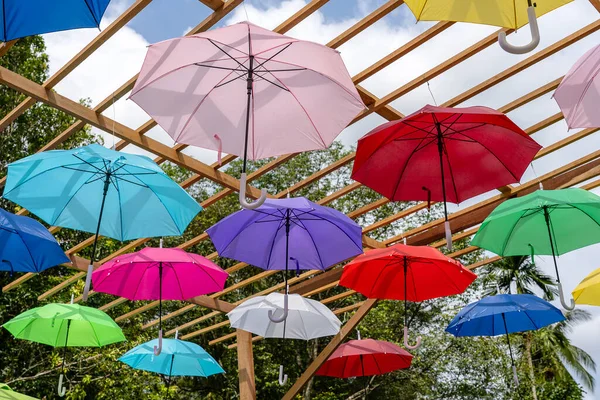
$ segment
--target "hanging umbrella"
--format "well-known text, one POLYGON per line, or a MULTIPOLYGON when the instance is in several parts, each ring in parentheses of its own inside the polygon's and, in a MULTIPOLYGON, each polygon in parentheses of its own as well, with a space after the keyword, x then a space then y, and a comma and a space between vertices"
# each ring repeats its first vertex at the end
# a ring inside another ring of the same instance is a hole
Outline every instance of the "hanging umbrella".
POLYGON ((0 271, 21 272, 27 272, 36 273, 57 265, 71 262, 50 232, 42 224, 31 218, 12 214, 0 208, 0 271))
POLYGON ((558 270, 556 257, 576 249, 600 242, 600 197, 579 187, 559 190, 539 190, 525 196, 508 200, 498 206, 484 221, 470 244, 489 250, 501 256, 524 255, 533 254, 552 255, 557 279, 561 305, 568 310, 572 310, 575 305, 572 299, 568 305, 565 300, 558 270))
POLYGON ((13 391, 8 385, 1 383, 0 384, 0 400, 38 400, 38 399, 13 391))
MULTIPOLYGON (((379 341, 371 339, 361 339, 358 332, 358 340, 351 340, 339 346, 315 374, 319 376, 326 376, 340 378, 365 377, 384 374, 398 370, 409 368, 412 362, 413 356, 402 348, 392 343, 384 341, 379 341)), ((364 388, 365 398, 366 398, 368 387, 368 380, 364 388)))
POLYGON ((56 150, 39 153, 9 164, 4 197, 28 209, 48 224, 95 233, 95 238, 83 296, 87 299, 96 253, 98 234, 122 241, 144 237, 181 236, 189 223, 201 209, 200 205, 184 190, 167 176, 160 167, 147 157, 114 151, 95 144, 72 150, 56 150))
POLYGON ((133 368, 156 373, 167 376, 167 394, 173 376, 194 376, 207 377, 215 374, 226 373, 213 357, 197 344, 176 339, 164 339, 162 345, 163 350, 160 355, 156 356, 154 350, 158 344, 157 339, 144 343, 130 350, 118 359, 133 368))
POLYGON ((29 310, 8 321, 2 326, 10 332, 15 338, 22 339, 57 347, 64 347, 62 366, 62 371, 59 378, 58 393, 61 397, 65 395, 66 390, 63 386, 63 381, 67 347, 99 347, 119 342, 126 341, 121 329, 107 314, 100 310, 71 303, 72 304, 49 304, 29 310))
POLYGON ((518 379, 508 333, 521 332, 535 330, 554 323, 559 322, 565 319, 561 311, 548 302, 530 294, 503 294, 501 295, 489 296, 468 305, 460 311, 445 330, 457 337, 468 336, 494 336, 506 334, 515 382, 518 386, 518 379))
POLYGON ((596 128, 600 127, 600 114, 598 105, 600 98, 600 81, 598 77, 600 70, 600 46, 596 46, 585 53, 569 71, 563 79, 553 96, 557 102, 564 116, 569 128, 596 128))
MULTIPOLYGON (((321 337, 336 335, 339 331, 342 323, 329 308, 317 301, 307 299, 297 294, 283 295, 279 293, 272 293, 267 296, 257 296, 243 302, 230 312, 227 315, 233 328, 244 330, 268 338, 273 338, 310 340, 321 337), (284 314, 288 314, 283 324, 273 321, 273 316, 278 317, 284 314)), ((279 383, 284 386, 288 378, 283 373, 283 364, 280 364, 279 383)))
POLYGON ((600 306, 600 268, 593 271, 581 281, 573 291, 572 293, 574 300, 575 304, 583 304, 596 306, 600 306))
MULTIPOLYGON (((362 228, 344 214, 336 210, 316 204, 302 197, 283 199, 269 199, 260 207, 254 210, 242 210, 231 215, 209 228, 207 232, 221 257, 227 257, 253 265, 266 270, 285 270, 284 276, 287 288, 287 273, 290 260, 294 262, 296 271, 303 270, 322 270, 362 253, 362 228)), ((287 316, 285 309, 280 320, 275 317, 274 322, 282 322, 287 316)))
POLYGON ((126 254, 112 259, 93 272, 92 277, 95 290, 101 292, 123 297, 133 301, 138 300, 159 300, 159 330, 158 345, 155 349, 155 354, 160 355, 162 348, 162 300, 186 300, 199 296, 223 290, 228 274, 211 261, 199 255, 188 253, 178 248, 153 248, 147 247, 138 252, 126 254))
POLYGON ((460 262, 446 256, 434 248, 426 246, 409 246, 401 244, 397 244, 387 248, 371 250, 355 259, 345 266, 340 281, 340 285, 354 290, 370 298, 397 300, 404 300, 404 345, 411 350, 420 347, 422 337, 418 337, 416 345, 409 345, 407 310, 407 301, 418 302, 462 293, 476 279, 476 275, 462 266, 460 262))
POLYGON ((246 22, 242 22, 231 26, 185 37, 164 41, 150 46, 144 63, 130 98, 149 114, 176 142, 210 149, 243 157, 243 163, 239 196, 240 202, 244 208, 256 208, 264 202, 266 195, 264 189, 258 202, 250 204, 245 201, 246 161, 287 154, 327 148, 354 117, 365 108, 338 51, 312 42, 303 41, 281 35, 246 22))
POLYGON ((488 0, 483 3, 478 0, 406 0, 405 2, 417 20, 432 21, 447 21, 466 22, 497 26, 516 30, 529 22, 532 39, 530 43, 522 46, 511 45, 506 41, 506 32, 500 32, 498 36, 499 45, 506 51, 515 54, 523 54, 531 51, 536 48, 540 40, 540 34, 536 18, 574 0, 546 0, 534 2, 530 0, 488 0))
POLYGON ((428 105, 420 110, 398 121, 392 121, 378 127, 359 140, 352 178, 375 190, 392 201, 444 201, 446 240, 451 250, 451 235, 446 202, 458 203, 475 196, 505 185, 518 182, 529 164, 541 147, 505 115, 487 107, 445 108, 428 105))
POLYGON ((99 28, 100 22, 106 9, 111 0, 26 0, 0 0, 0 5, 2 9, 1 20, 0 40, 4 42, 29 36, 79 28, 99 28))

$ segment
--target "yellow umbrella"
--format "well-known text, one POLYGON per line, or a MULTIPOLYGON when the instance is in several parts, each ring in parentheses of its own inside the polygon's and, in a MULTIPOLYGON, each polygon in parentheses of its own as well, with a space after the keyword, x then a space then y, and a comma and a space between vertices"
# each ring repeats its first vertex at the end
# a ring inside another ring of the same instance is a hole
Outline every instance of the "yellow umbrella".
POLYGON ((597 269, 592 272, 582 281, 579 284, 572 292, 573 297, 576 304, 584 304, 591 305, 600 306, 600 269, 597 269))
POLYGON ((536 4, 529 0, 406 0, 404 1, 418 20, 431 21, 447 21, 466 22, 490 25, 513 29, 517 29, 525 25, 529 22, 532 35, 532 42, 523 46, 513 46, 506 42, 506 35, 503 31, 499 35, 499 41, 502 48, 512 53, 521 54, 531 51, 539 44, 539 31, 536 18, 574 0, 539 0, 536 4))

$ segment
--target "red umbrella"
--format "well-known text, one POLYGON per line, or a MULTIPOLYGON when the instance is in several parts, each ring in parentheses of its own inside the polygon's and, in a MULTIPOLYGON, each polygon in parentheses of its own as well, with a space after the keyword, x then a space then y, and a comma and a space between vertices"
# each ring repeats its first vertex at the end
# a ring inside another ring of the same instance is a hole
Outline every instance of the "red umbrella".
POLYGON ((505 115, 488 107, 445 108, 428 105, 415 113, 400 120, 389 122, 378 127, 359 140, 352 178, 373 189, 393 201, 444 201, 446 236, 449 248, 451 248, 451 238, 447 214, 446 201, 457 203, 499 187, 518 182, 535 155, 542 148, 505 115))
POLYGON ((401 369, 409 368, 412 362, 413 356, 402 348, 392 343, 370 339, 360 340, 352 340, 338 347, 335 351, 316 373, 317 375, 344 378, 379 375, 401 369))
POLYGON ((408 331, 406 313, 406 301, 418 302, 462 293, 476 279, 476 275, 467 269, 459 262, 444 255, 436 249, 428 246, 409 246, 401 244, 397 244, 386 248, 372 250, 356 258, 345 266, 340 281, 340 285, 354 290, 370 298, 398 300, 404 300, 405 304, 404 331, 404 345, 411 350, 420 346, 421 337, 417 338, 417 344, 413 346, 408 345, 408 331))

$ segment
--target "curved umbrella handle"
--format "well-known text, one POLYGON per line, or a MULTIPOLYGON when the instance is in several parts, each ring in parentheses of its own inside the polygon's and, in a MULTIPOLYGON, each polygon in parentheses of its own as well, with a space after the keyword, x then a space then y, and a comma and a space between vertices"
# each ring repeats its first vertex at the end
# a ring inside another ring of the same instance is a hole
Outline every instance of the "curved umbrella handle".
POLYGON ((284 374, 284 366, 282 365, 280 365, 279 372, 279 379, 278 377, 279 383, 282 387, 283 386, 287 383, 288 378, 288 374, 284 374))
POLYGON ((289 312, 288 303, 288 295, 287 292, 284 296, 284 309, 283 314, 281 317, 277 318, 273 317, 274 312, 273 310, 269 310, 268 312, 268 316, 271 321, 275 323, 280 323, 286 320, 288 316, 288 310, 289 312))
POLYGON ((163 329, 159 330, 158 342, 158 346, 155 345, 154 348, 154 354, 155 356, 159 356, 161 354, 162 348, 162 344, 163 334, 162 330, 163 329))
POLYGON ((514 364, 512 365, 513 375, 514 381, 517 386, 519 385, 519 381, 517 373, 517 369, 515 365, 514 364))
POLYGON ((567 303, 564 296, 562 285, 559 281, 558 284, 558 288, 561 305, 563 306, 563 308, 569 311, 574 310, 575 306, 575 302, 571 297, 570 302, 570 304, 567 304, 567 303))
POLYGON ((257 208, 261 206, 265 202, 267 195, 266 189, 261 189, 261 195, 255 203, 250 203, 246 201, 246 184, 247 180, 246 173, 242 173, 240 179, 239 202, 243 208, 252 210, 257 208))
POLYGON ((419 337, 418 335, 416 343, 414 346, 408 344, 409 336, 408 331, 408 327, 405 326, 404 329, 404 346, 408 349, 413 350, 418 348, 422 345, 421 344, 422 339, 420 335, 419 337))
POLYGON ((530 5, 527 10, 529 22, 530 29, 532 38, 531 42, 523 46, 519 46, 511 45, 507 40, 505 31, 499 32, 498 36, 498 40, 500 47, 509 53, 514 54, 523 54, 527 53, 531 51, 537 47, 540 41, 540 34, 535 11, 535 6, 530 5))
POLYGON ((63 387, 63 379, 64 377, 62 372, 59 377, 57 392, 60 397, 64 397, 66 393, 66 389, 67 388, 63 387))
POLYGON ((85 284, 84 289, 82 296, 82 301, 87 301, 90 289, 92 276, 93 270, 93 266, 91 263, 88 267, 85 284))

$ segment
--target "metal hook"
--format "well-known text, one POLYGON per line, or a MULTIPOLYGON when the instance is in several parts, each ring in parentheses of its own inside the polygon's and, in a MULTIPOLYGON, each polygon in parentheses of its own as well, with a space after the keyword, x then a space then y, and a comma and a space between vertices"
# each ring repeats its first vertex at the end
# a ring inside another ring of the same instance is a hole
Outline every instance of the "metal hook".
POLYGON ((242 173, 240 179, 239 203, 243 208, 253 210, 261 206, 265 202, 267 195, 266 189, 261 189, 261 194, 259 198, 254 203, 250 203, 246 201, 246 184, 247 180, 246 173, 242 173))

